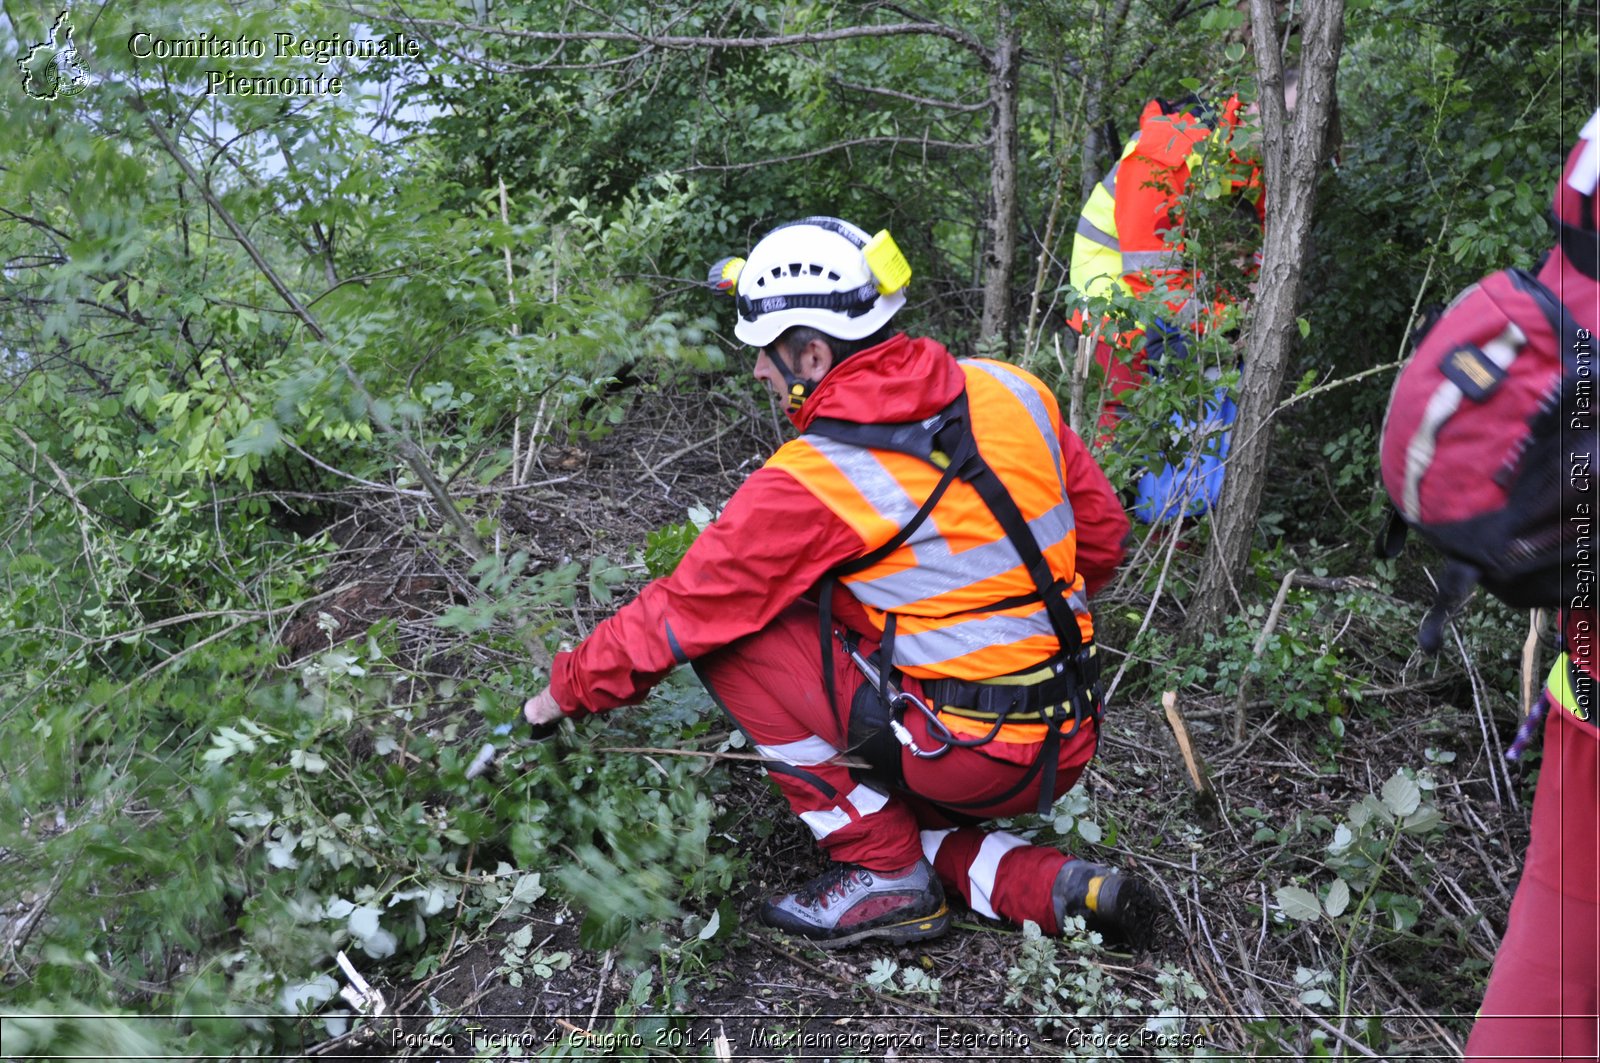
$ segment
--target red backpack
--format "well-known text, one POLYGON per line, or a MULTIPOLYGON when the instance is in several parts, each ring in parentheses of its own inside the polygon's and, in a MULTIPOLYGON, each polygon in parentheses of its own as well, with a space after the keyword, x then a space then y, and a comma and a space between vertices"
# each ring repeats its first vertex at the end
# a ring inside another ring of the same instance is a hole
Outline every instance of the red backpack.
POLYGON ((1600 308, 1592 182, 1585 193, 1570 181, 1589 142, 1580 140, 1557 187, 1556 216, 1562 239, 1534 276, 1522 270, 1501 270, 1466 288, 1420 335, 1392 390, 1379 444, 1382 479, 1396 510, 1379 546, 1380 556, 1397 556, 1407 529, 1413 529, 1448 558, 1419 635, 1423 649, 1437 653, 1449 615, 1478 584, 1514 607, 1571 607, 1577 595, 1595 593, 1600 471, 1600 355, 1594 343, 1600 308))

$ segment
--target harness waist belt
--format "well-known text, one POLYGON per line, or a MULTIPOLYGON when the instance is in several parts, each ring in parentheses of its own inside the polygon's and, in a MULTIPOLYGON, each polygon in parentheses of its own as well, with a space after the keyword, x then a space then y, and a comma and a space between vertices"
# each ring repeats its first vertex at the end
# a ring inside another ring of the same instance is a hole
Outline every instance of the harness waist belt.
POLYGON ((1048 666, 1022 676, 1004 677, 995 682, 978 682, 955 679, 923 680, 922 686, 925 697, 942 712, 970 719, 989 722, 1003 720, 1009 723, 1046 723, 1074 718, 1079 712, 1092 710, 1092 705, 1079 706, 1080 694, 1089 693, 1091 700, 1097 700, 1099 662, 1092 646, 1077 654, 1075 663, 1058 673, 1048 666), (1042 673, 1048 677, 1031 683, 1016 683, 1042 673))

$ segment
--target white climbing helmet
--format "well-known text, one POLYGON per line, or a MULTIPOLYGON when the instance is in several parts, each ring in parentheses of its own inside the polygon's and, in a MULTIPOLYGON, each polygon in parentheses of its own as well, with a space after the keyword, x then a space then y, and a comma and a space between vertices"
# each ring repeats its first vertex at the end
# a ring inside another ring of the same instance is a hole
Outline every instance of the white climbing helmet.
POLYGON ((733 288, 738 302, 737 339, 750 346, 767 347, 791 327, 808 326, 841 340, 862 339, 879 330, 905 303, 904 289, 912 271, 886 229, 871 238, 860 228, 836 218, 819 216, 788 223, 768 233, 751 251, 747 260, 725 259, 712 267, 710 281, 715 288, 733 288))

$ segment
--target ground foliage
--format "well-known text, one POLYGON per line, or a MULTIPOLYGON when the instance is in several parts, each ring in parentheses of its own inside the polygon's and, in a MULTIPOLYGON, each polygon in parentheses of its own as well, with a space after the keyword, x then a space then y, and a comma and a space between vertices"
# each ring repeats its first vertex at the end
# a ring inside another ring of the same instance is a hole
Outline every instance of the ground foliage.
MULTIPOLYGON (((1297 375, 1275 425, 1277 453, 1250 577, 1224 630, 1192 645, 1177 636, 1208 524, 1138 535, 1128 566, 1096 607, 1116 686, 1100 761, 1049 818, 1012 828, 1141 869, 1161 885, 1171 929, 1148 956, 968 923, 934 946, 824 956, 761 933, 752 917, 761 896, 818 870, 816 853, 690 679, 679 675, 645 706, 533 747, 494 737, 542 680, 545 653, 582 636, 647 576, 663 572, 784 434, 698 277, 778 220, 821 210, 892 228, 918 270, 907 325, 974 351, 991 189, 987 59, 1006 29, 994 5, 400 5, 409 18, 298 1, 274 5, 149 4, 139 26, 162 34, 333 35, 402 28, 424 41, 424 60, 342 63, 344 98, 206 97, 200 61, 131 59, 127 12, 75 10, 77 42, 95 82, 74 98, 35 102, 9 82, 0 150, 0 743, 0 953, 7 1053, 504 1056, 486 1034, 537 1036, 526 1054, 713 1057, 724 1034, 737 1054, 799 1055, 800 1039, 884 1029, 982 1057, 988 1035, 1063 1055, 1439 1054, 1462 1042, 1509 904, 1536 764, 1504 769, 1525 619, 1475 601, 1437 662, 1413 652, 1427 558, 1374 563, 1376 421, 1413 312, 1493 267, 1532 263, 1549 239, 1543 215, 1555 166, 1594 102, 1595 12, 1584 5, 1349 3, 1336 166, 1326 175, 1297 375), (1190 718, 1217 797, 1196 801, 1159 707, 1166 690, 1190 718), (353 1024, 332 956, 342 949, 405 1019, 353 1024), (780 47, 717 47, 696 38, 789 37, 780 47), (501 745, 496 771, 467 777, 486 740, 501 745), (923 28, 880 38, 836 32, 894 22, 923 28)), ((1241 11, 1186 3, 1085 4, 1038 0, 1005 8, 1020 36, 1018 336, 985 340, 1048 377, 1082 425, 1097 396, 1057 344, 1080 175, 1108 165, 1144 99, 1253 89, 1241 11)), ((1233 371, 1234 345, 1219 331, 1191 367, 1142 392, 1103 463, 1119 485, 1171 441, 1166 425, 1209 393, 1198 370, 1233 371)), ((1198 188, 1192 253, 1218 285, 1237 286, 1222 210, 1198 188)), ((9 48, 49 34, 32 13, 10 13, 9 48)), ((241 73, 327 73, 310 60, 241 73)))

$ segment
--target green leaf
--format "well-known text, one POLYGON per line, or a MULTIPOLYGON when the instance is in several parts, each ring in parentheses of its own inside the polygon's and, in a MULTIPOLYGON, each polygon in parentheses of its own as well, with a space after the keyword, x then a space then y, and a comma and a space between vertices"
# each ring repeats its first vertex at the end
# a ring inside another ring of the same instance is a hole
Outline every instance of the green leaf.
POLYGON ((322 975, 313 980, 285 985, 280 995, 280 1002, 285 1012, 296 1014, 304 1010, 311 1011, 330 1000, 338 990, 338 984, 329 975, 322 975))
POLYGON ((1416 782, 1399 771, 1383 785, 1381 796, 1385 808, 1396 817, 1401 818, 1409 816, 1416 812, 1421 802, 1421 791, 1416 782))
POLYGON ((602 915, 591 911, 584 919, 579 929, 579 939, 584 948, 599 950, 609 949, 619 944, 627 933, 629 928, 629 921, 620 915, 602 915))
POLYGON ((236 458, 252 455, 266 456, 276 452, 282 447, 282 438, 277 424, 273 419, 261 418, 247 423, 237 435, 226 444, 225 455, 231 458, 236 458))
POLYGON ((542 897, 546 891, 541 881, 541 876, 537 873, 520 875, 512 889, 511 900, 517 903, 532 904, 542 897))
POLYGON ((509 842, 513 858, 519 867, 525 868, 536 865, 545 856, 547 837, 545 832, 525 822, 520 822, 513 825, 509 842))
POLYGON ((291 754, 291 767, 311 774, 318 774, 326 770, 327 766, 326 760, 313 751, 296 749, 291 754))
POLYGON ((900 968, 894 960, 886 958, 880 958, 873 961, 872 971, 866 976, 866 984, 879 988, 889 985, 900 968))
POLYGON ((1404 817, 1401 823, 1401 829, 1407 833, 1416 834, 1428 833, 1438 827, 1442 821, 1442 815, 1436 807, 1430 806, 1420 809, 1412 815, 1404 817))
POLYGON ((1274 895, 1280 907, 1289 918, 1301 921, 1314 921, 1322 916, 1322 907, 1316 895, 1303 888, 1294 886, 1285 886, 1276 890, 1274 895))
POLYGON ((720 911, 714 910, 706 924, 699 932, 697 936, 699 940, 704 941, 710 940, 715 937, 719 930, 721 925, 720 911))
POLYGON ((347 925, 352 936, 363 941, 376 935, 379 931, 380 910, 369 906, 363 906, 354 910, 349 917, 347 925))
POLYGON ((1329 853, 1338 854, 1348 849, 1354 841, 1354 834, 1349 825, 1341 824, 1336 829, 1333 838, 1328 847, 1329 853))
POLYGON ((1331 885, 1324 901, 1324 906, 1328 915, 1335 918, 1342 914, 1348 907, 1351 898, 1349 886, 1342 878, 1337 878, 1331 885))

